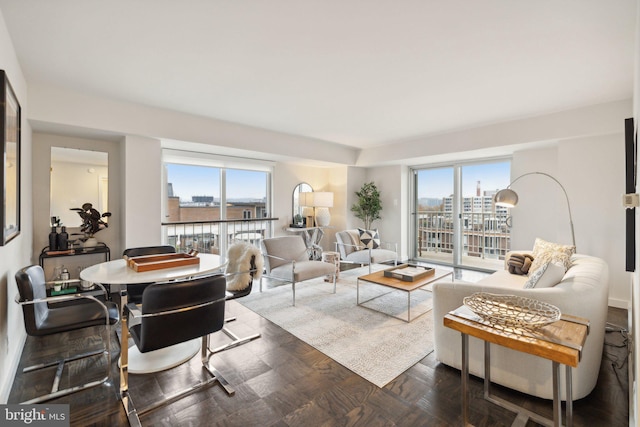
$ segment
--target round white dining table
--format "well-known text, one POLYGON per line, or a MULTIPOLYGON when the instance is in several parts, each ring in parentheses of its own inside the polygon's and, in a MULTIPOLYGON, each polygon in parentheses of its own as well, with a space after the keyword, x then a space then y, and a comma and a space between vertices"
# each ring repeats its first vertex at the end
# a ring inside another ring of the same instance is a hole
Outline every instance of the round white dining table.
MULTIPOLYGON (((222 266, 222 256, 211 254, 197 254, 200 260, 199 264, 179 267, 161 269, 142 272, 136 272, 133 268, 129 267, 124 259, 118 259, 94 265, 82 270, 79 277, 83 280, 104 285, 120 285, 123 291, 130 286, 169 281, 207 274, 219 270, 222 266)), ((121 292, 121 320, 122 326, 120 368, 121 382, 124 378, 124 389, 128 387, 128 373, 137 374, 157 372, 176 366, 192 358, 201 349, 200 338, 150 352, 141 353, 135 345, 128 347, 127 315, 124 310, 127 300, 125 292, 121 292)))
POLYGON ((82 270, 80 275, 81 279, 95 283, 114 285, 128 285, 145 284, 178 279, 205 274, 218 270, 222 265, 222 259, 219 255, 209 254, 197 254, 200 260, 199 264, 179 267, 158 269, 144 272, 137 272, 132 268, 128 267, 124 259, 118 259, 93 265, 82 270))

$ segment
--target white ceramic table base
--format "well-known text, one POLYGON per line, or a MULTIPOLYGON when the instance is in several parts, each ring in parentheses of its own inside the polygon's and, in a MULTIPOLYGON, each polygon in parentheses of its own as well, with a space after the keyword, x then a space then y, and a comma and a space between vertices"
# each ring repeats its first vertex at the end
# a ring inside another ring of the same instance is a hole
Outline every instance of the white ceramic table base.
POLYGON ((135 345, 128 348, 128 373, 133 374, 143 374, 161 371, 169 369, 179 365, 187 361, 196 355, 201 350, 201 340, 200 338, 150 352, 141 353, 135 345))

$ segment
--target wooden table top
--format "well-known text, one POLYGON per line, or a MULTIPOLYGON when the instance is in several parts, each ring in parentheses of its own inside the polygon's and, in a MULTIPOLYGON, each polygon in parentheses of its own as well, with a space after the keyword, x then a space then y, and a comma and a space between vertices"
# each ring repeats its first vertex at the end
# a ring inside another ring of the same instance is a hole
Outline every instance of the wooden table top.
POLYGON ((485 341, 554 361, 572 367, 577 367, 580 360, 582 347, 588 333, 588 320, 573 316, 563 315, 563 319, 534 330, 515 328, 496 328, 475 314, 467 307, 463 306, 445 315, 444 320, 444 325, 465 334, 479 338, 485 341))
POLYGON ((358 279, 369 282, 406 291, 410 292, 414 290, 422 287, 430 283, 434 282, 447 276, 453 274, 451 271, 436 268, 434 274, 411 282, 392 277, 384 277, 384 270, 358 277, 358 279))

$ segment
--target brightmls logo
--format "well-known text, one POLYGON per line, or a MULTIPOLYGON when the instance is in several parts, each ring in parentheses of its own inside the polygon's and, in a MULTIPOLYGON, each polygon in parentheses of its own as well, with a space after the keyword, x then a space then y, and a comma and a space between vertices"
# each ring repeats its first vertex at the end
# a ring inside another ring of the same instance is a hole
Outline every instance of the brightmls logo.
POLYGON ((0 426, 5 427, 31 425, 29 426, 65 427, 69 427, 69 404, 37 405, 28 405, 8 404, 6 405, 0 405, 0 426))

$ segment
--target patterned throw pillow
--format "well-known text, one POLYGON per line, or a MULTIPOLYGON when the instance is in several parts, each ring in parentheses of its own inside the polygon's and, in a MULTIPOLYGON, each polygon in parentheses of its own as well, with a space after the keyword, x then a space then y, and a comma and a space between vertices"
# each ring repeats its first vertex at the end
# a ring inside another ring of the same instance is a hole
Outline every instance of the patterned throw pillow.
POLYGON ((544 265, 550 262, 560 263, 564 266, 565 271, 569 269, 571 264, 570 258, 575 252, 575 246, 564 245, 548 242, 540 238, 536 238, 533 250, 533 255, 534 259, 529 271, 531 275, 534 272, 544 265))
POLYGON ((377 228, 374 230, 366 230, 359 228, 358 229, 360 240, 360 242, 365 249, 375 249, 380 247, 380 240, 377 228))
POLYGON ((544 265, 532 273, 530 277, 525 284, 523 288, 543 288, 552 287, 558 284, 563 278, 566 271, 563 264, 551 262, 544 265))

